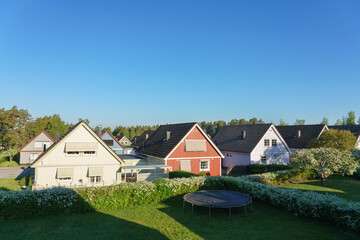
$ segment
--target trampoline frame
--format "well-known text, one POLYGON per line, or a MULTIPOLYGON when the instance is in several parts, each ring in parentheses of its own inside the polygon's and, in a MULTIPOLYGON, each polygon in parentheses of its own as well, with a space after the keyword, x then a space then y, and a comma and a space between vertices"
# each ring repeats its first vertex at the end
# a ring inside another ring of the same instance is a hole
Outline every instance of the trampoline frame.
POLYGON ((202 207, 208 207, 209 209, 209 218, 211 218, 211 208, 221 208, 225 209, 228 208, 229 212, 229 218, 231 218, 231 210, 232 208, 243 207, 244 205, 245 212, 245 216, 247 216, 247 205, 250 205, 250 203, 252 208, 252 198, 248 195, 243 193, 231 191, 221 190, 203 190, 198 192, 234 192, 234 193, 243 195, 248 197, 249 201, 246 202, 241 204, 226 206, 215 206, 209 203, 209 204, 204 203, 204 204, 198 202, 194 202, 186 198, 192 194, 196 193, 196 192, 188 193, 183 196, 183 211, 185 211, 185 203, 187 202, 191 204, 192 206, 192 217, 194 214, 194 205, 202 207))

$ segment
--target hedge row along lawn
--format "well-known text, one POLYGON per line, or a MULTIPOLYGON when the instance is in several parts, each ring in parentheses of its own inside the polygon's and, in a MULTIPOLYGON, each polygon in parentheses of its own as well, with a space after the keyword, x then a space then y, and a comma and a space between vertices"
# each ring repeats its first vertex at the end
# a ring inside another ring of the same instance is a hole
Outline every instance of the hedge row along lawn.
POLYGON ((162 203, 132 207, 116 210, 104 210, 82 214, 66 214, 55 216, 36 217, 28 220, 22 219, 3 221, 0 228, 0 236, 6 236, 6 240, 19 239, 36 239, 40 240, 44 239, 86 239, 90 240, 95 239, 197 239, 287 239, 358 239, 358 236, 346 232, 330 224, 323 223, 307 218, 297 217, 287 211, 275 208, 265 203, 254 202, 253 209, 249 209, 247 217, 244 214, 243 209, 234 209, 232 219, 228 219, 227 211, 220 209, 212 209, 212 220, 208 220, 208 210, 200 207, 195 208, 195 214, 192 218, 189 204, 183 213, 182 206, 182 197, 180 196, 168 200, 162 203))

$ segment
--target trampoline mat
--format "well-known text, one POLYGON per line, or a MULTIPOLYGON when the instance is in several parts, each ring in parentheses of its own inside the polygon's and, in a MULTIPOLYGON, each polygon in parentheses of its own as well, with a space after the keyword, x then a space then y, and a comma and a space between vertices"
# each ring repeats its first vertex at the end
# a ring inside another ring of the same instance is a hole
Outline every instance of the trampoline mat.
POLYGON ((200 191, 189 193, 184 196, 184 200, 195 205, 206 207, 223 208, 237 207, 247 205, 251 203, 252 201, 251 197, 245 194, 237 192, 232 191, 218 190, 203 190, 205 191, 200 191))

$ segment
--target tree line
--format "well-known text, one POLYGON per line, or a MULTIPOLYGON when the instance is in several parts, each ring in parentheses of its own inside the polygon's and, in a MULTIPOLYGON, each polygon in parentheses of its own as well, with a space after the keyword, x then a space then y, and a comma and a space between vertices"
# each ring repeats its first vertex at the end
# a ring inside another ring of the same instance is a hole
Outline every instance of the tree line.
MULTIPOLYGON (((235 125, 258 124, 262 124, 266 123, 261 119, 256 119, 258 118, 254 117, 248 120, 247 120, 243 118, 239 119, 232 119, 232 120, 228 122, 221 120, 216 121, 212 122, 208 122, 204 121, 199 123, 203 130, 212 137, 224 126, 235 125)), ((342 117, 342 119, 338 119, 335 123, 334 125, 356 125, 356 119, 355 113, 354 111, 350 111, 347 115, 342 117)), ((296 120, 293 125, 305 125, 306 120, 304 119, 296 119, 296 120)), ((329 125, 329 119, 325 116, 319 124, 324 124, 329 125)), ((286 126, 290 124, 286 123, 283 119, 280 119, 279 124, 276 125, 279 126, 286 126)), ((360 116, 357 122, 357 124, 359 124, 360 126, 360 116)))
MULTIPOLYGON (((45 130, 54 138, 57 132, 59 132, 60 137, 66 133, 75 124, 71 123, 67 123, 63 120, 58 113, 51 116, 32 118, 31 114, 25 109, 19 109, 16 105, 10 109, 0 108, 0 145, 6 149, 13 148, 18 148, 22 146, 43 130, 45 130)), ((266 123, 261 119, 254 117, 247 120, 243 118, 239 119, 233 119, 228 122, 221 120, 208 122, 204 121, 199 123, 202 128, 211 136, 214 136, 223 126, 232 125, 257 124, 261 124, 266 123)), ((159 125, 147 125, 125 126, 118 125, 113 131, 110 127, 102 127, 102 132, 107 130, 115 136, 119 136, 123 135, 130 139, 141 134, 145 131, 157 129, 159 125)), ((347 115, 337 120, 335 125, 356 125, 356 117, 354 112, 350 111, 347 115)), ((305 125, 305 119, 297 119, 294 125, 305 125)), ((324 124, 329 124, 328 118, 324 117, 321 123, 324 124)), ((79 121, 83 121, 88 124, 91 122, 87 119, 79 118, 79 121)), ((282 119, 278 125, 288 125, 282 119)), ((97 133, 99 133, 99 126, 96 126, 93 130, 97 133)), ((360 124, 360 117, 357 123, 360 124)))

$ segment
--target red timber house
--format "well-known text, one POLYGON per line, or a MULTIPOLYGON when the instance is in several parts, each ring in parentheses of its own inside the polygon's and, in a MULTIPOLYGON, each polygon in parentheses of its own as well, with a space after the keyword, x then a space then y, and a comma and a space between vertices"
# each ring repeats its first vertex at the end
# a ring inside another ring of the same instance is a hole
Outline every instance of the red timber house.
POLYGON ((176 124, 162 125, 156 130, 144 141, 143 145, 138 148, 136 152, 138 155, 146 157, 149 162, 171 166, 173 170, 182 170, 198 174, 202 171, 211 176, 217 176, 221 175, 221 164, 223 156, 221 152, 197 123, 183 123, 181 124, 176 124))

